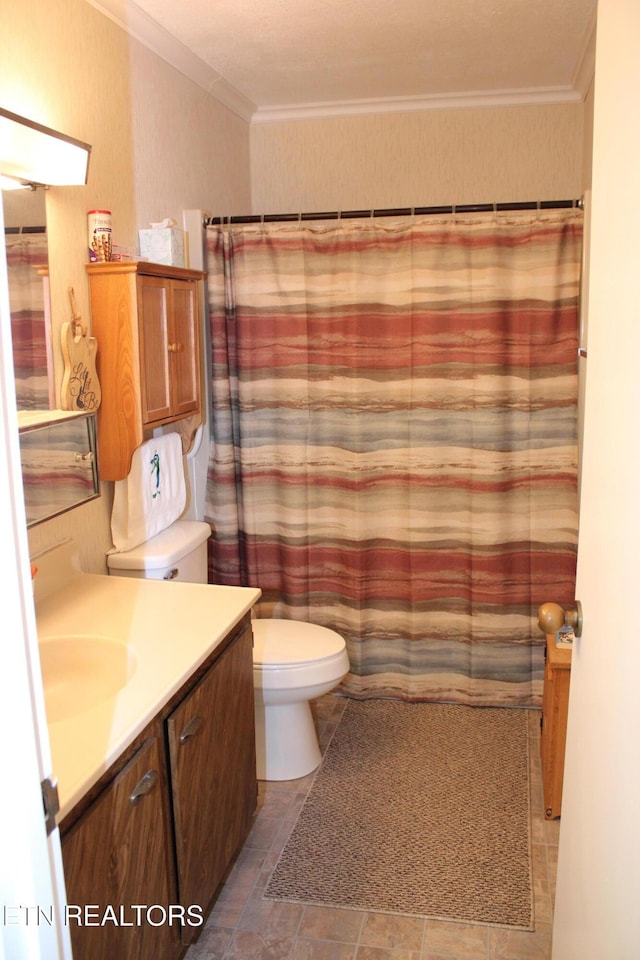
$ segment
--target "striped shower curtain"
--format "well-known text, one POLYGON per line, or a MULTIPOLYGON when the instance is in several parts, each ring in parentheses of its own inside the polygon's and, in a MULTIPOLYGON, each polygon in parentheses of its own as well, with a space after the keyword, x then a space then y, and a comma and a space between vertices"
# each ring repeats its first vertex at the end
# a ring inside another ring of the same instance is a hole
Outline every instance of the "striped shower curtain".
POLYGON ((263 589, 260 615, 313 621, 337 630, 346 640, 352 670, 342 685, 346 694, 491 705, 530 705, 540 703, 544 639, 534 621, 539 603, 573 600, 577 536, 577 348, 582 219, 580 211, 550 212, 531 217, 433 218, 207 227, 212 365, 213 426, 206 513, 214 528, 209 577, 216 583, 257 585, 263 589))

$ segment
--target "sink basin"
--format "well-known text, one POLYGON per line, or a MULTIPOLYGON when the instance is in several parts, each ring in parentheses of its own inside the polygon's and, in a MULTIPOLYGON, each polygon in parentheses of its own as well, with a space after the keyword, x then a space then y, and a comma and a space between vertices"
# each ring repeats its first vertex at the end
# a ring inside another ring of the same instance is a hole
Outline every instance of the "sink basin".
POLYGON ((45 637, 39 639, 40 658, 47 716, 49 723, 60 721, 85 712, 107 699, 112 697, 127 684, 135 672, 137 665, 135 654, 126 644, 115 638, 96 635, 83 634, 45 637))

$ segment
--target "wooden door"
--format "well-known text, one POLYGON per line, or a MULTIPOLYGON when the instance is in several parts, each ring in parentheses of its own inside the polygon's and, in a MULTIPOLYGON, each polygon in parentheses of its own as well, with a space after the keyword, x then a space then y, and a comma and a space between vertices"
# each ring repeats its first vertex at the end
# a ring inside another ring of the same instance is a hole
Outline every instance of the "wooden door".
POLYGON ((171 284, 171 328, 169 349, 170 353, 172 392, 172 414, 181 417, 197 412, 200 405, 200 354, 198 284, 193 281, 173 280, 171 284))
POLYGON ((154 737, 147 740, 114 781, 61 841, 70 918, 69 922, 74 960, 147 960, 171 960, 179 954, 179 919, 154 925, 163 918, 159 908, 167 908, 174 903, 169 842, 168 792, 159 739, 154 737), (146 912, 139 916, 131 909, 133 905, 154 906, 150 924, 146 922, 146 912), (117 923, 110 918, 102 922, 108 907, 114 908, 117 923), (92 925, 85 924, 88 915, 92 925))
POLYGON ((172 357, 169 347, 171 340, 170 326, 171 304, 171 283, 166 278, 142 275, 138 279, 138 313, 141 377, 142 420, 145 425, 168 419, 172 415, 171 398, 171 379, 172 357))
MULTIPOLYGON (((179 901, 185 907, 196 904, 207 910, 224 878, 231 861, 248 834, 256 804, 256 782, 252 650, 252 632, 248 627, 223 653, 193 691, 168 719, 168 730, 177 856, 179 901)), ((188 942, 197 931, 184 928, 183 941, 188 942)))

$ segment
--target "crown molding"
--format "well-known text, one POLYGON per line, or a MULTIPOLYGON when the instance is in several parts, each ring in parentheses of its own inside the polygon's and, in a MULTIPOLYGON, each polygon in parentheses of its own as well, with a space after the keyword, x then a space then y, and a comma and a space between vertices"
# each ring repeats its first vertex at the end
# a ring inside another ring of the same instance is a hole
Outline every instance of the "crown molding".
POLYGON ((573 79, 573 87, 582 94, 582 99, 585 99, 588 93, 595 74, 596 27, 597 21, 597 14, 595 10, 590 22, 585 32, 585 39, 582 54, 578 62, 573 79))
POLYGON ((595 14, 585 33, 585 45, 571 85, 562 86, 474 92, 448 93, 431 96, 395 97, 324 102, 263 107, 257 106, 149 16, 131 0, 86 0, 94 7, 200 87, 245 121, 252 124, 291 120, 449 109, 569 103, 584 101, 594 74, 595 54, 595 14))
POLYGON ((436 96, 396 97, 335 102, 288 105, 257 109, 252 118, 252 123, 262 123, 287 120, 337 117, 382 113, 392 113, 452 109, 580 102, 583 98, 581 92, 569 86, 562 87, 441 94, 436 96))
POLYGON ((229 83, 221 75, 206 89, 210 94, 225 106, 248 123, 251 123, 257 109, 256 104, 251 101, 246 97, 235 87, 229 83))
POLYGON ((118 25, 128 34, 143 44, 185 76, 197 84, 244 120, 250 122, 257 106, 228 83, 225 78, 194 54, 147 14, 131 0, 87 0, 91 5, 118 25))

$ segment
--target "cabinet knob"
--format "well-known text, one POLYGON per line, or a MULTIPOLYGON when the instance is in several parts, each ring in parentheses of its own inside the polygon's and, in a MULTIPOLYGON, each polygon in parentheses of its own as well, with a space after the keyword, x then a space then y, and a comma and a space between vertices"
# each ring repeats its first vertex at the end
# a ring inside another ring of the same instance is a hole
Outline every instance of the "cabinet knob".
POLYGON ((131 804, 135 804, 152 790, 157 781, 158 775, 155 770, 149 770, 141 779, 135 787, 130 795, 130 800, 131 804))
POLYGON ((180 734, 179 741, 181 745, 192 736, 196 734, 201 727, 203 722, 201 716, 195 716, 188 722, 180 734))
POLYGON ((183 343, 180 342, 168 343, 168 351, 171 353, 179 353, 183 352, 185 348, 183 343))
POLYGON ((545 634, 553 634, 558 632, 563 626, 572 627, 576 637, 581 636, 582 628, 582 608, 579 601, 575 601, 575 607, 565 608, 556 603, 548 602, 541 605, 538 609, 538 625, 545 634))

